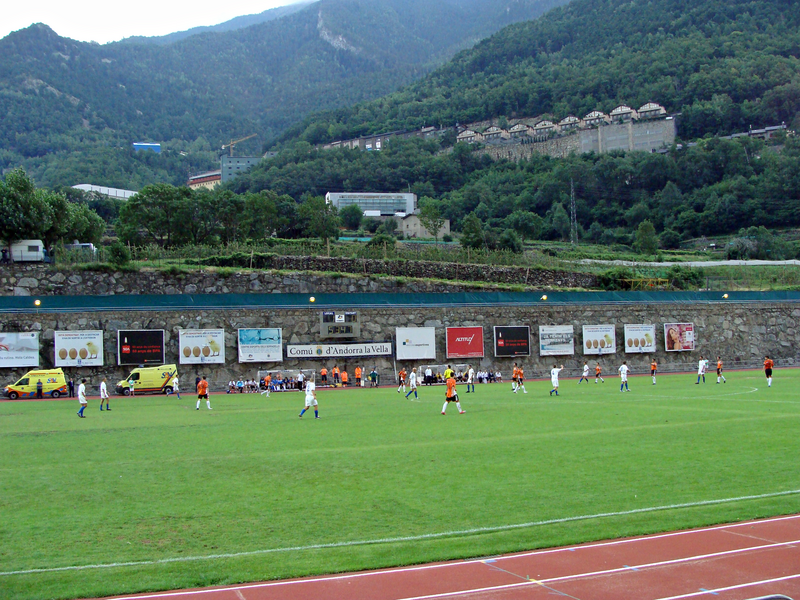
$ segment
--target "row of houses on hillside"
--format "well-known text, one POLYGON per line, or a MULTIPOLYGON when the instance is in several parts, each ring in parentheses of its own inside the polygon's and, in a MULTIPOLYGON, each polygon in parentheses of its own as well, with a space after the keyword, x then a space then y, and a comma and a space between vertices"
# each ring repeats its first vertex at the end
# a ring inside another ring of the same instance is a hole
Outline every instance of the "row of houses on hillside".
POLYGON ((666 110, 659 104, 650 102, 636 110, 626 105, 620 105, 607 114, 598 110, 592 111, 580 119, 572 115, 566 117, 557 122, 547 119, 540 120, 534 125, 518 123, 507 129, 496 126, 491 126, 481 132, 471 129, 467 129, 458 134, 457 141, 467 143, 486 142, 490 143, 502 140, 520 138, 531 138, 537 141, 542 141, 559 134, 569 133, 575 130, 593 128, 618 123, 666 118, 666 110))

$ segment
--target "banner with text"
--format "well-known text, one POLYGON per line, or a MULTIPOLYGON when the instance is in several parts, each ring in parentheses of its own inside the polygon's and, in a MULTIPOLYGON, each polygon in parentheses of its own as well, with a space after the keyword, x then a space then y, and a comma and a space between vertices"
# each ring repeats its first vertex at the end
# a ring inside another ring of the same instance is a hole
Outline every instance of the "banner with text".
POLYGON ((373 343, 331 344, 309 345, 288 345, 286 348, 286 355, 287 359, 305 358, 308 359, 338 359, 358 357, 377 356, 384 356, 392 354, 392 342, 375 342, 373 343))
POLYGON ((223 329, 180 329, 179 334, 180 364, 225 364, 225 342, 223 329))
POLYGON ((504 357, 525 356, 530 355, 530 326, 494 326, 494 347, 495 357, 504 357))
POLYGON ((435 338, 435 327, 402 328, 398 327, 396 331, 397 346, 396 351, 397 360, 436 359, 435 338))
POLYGON ((558 325, 554 326, 539 326, 539 340, 540 356, 551 356, 574 355, 574 329, 572 325, 558 325))
POLYGON ((262 328, 260 329, 238 329, 238 363, 258 363, 283 362, 282 335, 282 328, 262 328))
POLYGON ((591 355, 612 354, 616 353, 615 325, 612 324, 608 325, 585 325, 582 327, 583 337, 583 351, 584 355, 591 355))
POLYGON ((55 367, 80 367, 103 366, 103 330, 89 330, 87 331, 54 331, 55 367))
POLYGON ((695 333, 693 323, 664 323, 665 348, 667 352, 678 351, 693 351, 695 344, 695 333))
POLYGON ((39 366, 39 332, 24 332, 20 333, 0 332, 0 367, 34 367, 39 366))
POLYGON ((453 358, 484 358, 483 326, 477 327, 448 327, 446 330, 446 356, 448 359, 453 358))
POLYGON ((656 352, 656 338, 655 325, 645 324, 624 325, 625 353, 652 353, 656 352))
POLYGON ((118 330, 118 365, 163 364, 165 360, 164 343, 164 330, 118 330))

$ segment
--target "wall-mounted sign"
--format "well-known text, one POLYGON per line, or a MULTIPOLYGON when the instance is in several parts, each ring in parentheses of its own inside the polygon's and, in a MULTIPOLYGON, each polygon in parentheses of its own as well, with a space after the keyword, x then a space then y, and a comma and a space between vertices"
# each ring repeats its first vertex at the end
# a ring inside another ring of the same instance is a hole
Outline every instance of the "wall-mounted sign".
POLYGON ((656 352, 656 338, 655 325, 647 324, 633 324, 624 326, 625 353, 652 353, 656 352))
POLYGON ((161 364, 165 363, 164 340, 164 330, 118 330, 118 365, 161 364))
POLYGON ((403 328, 397 327, 396 332, 397 347, 396 350, 396 359, 401 360, 432 359, 436 359, 435 338, 435 327, 403 328))
POLYGON ((494 326, 494 337, 495 357, 504 357, 525 356, 530 355, 530 326, 494 326))
POLYGON ((299 345, 288 345, 286 348, 286 355, 287 359, 297 359, 301 358, 310 359, 339 359, 365 356, 383 356, 392 354, 392 342, 374 342, 375 343, 339 344, 299 345))
POLYGON ((87 331, 54 331, 55 367, 86 367, 103 365, 103 330, 89 330, 87 331))
POLYGON ((0 332, 0 367, 32 367, 39 366, 39 332, 24 332, 20 333, 4 332, 0 332))
POLYGON ((480 358, 484 357, 483 326, 475 327, 448 327, 446 330, 446 354, 447 358, 480 358))
POLYGON ((551 356, 574 355, 574 329, 572 325, 557 325, 553 326, 539 326, 539 342, 540 356, 551 356))
POLYGON ((612 354, 616 352, 615 325, 584 325, 582 329, 583 335, 583 355, 589 355, 612 354))
POLYGON ((278 328, 263 328, 259 329, 238 329, 238 363, 255 363, 282 362, 283 358, 282 339, 282 330, 278 328))
POLYGON ((667 352, 678 351, 690 351, 694 350, 695 344, 695 332, 693 323, 664 323, 665 348, 667 352))
POLYGON ((225 352, 224 329, 180 329, 179 337, 180 364, 225 364, 225 352))

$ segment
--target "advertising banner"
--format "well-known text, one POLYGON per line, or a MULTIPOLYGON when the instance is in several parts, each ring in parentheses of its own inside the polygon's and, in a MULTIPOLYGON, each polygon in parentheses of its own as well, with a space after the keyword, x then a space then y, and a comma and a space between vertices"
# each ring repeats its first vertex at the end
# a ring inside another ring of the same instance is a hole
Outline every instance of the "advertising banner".
POLYGON ((9 332, 0 332, 0 367, 34 367, 39 366, 39 332, 34 332, 13 333, 9 332))
POLYGON ((287 359, 299 358, 314 359, 331 359, 346 358, 366 356, 384 356, 392 354, 392 342, 375 342, 373 343, 333 344, 307 345, 288 345, 286 349, 286 355, 287 359))
POLYGON ((89 330, 87 331, 54 331, 55 367, 80 367, 103 366, 103 330, 89 330))
POLYGON ((435 338, 435 327, 403 328, 397 327, 396 332, 397 345, 396 352, 396 359, 401 360, 430 359, 436 359, 435 338))
POLYGON ((558 325, 554 326, 539 326, 539 340, 540 356, 551 356, 574 355, 574 329, 572 325, 558 325))
POLYGON ((180 329, 179 334, 180 364, 225 364, 225 352, 224 329, 180 329))
POLYGON ((585 325, 582 327, 583 337, 583 351, 584 355, 590 355, 613 354, 616 352, 615 325, 612 324, 608 325, 585 325))
POLYGON ((667 352, 676 351, 690 351, 694 350, 695 342, 695 333, 693 323, 664 323, 665 348, 667 352))
POLYGON ((624 325, 625 353, 652 353, 656 352, 656 340, 655 325, 645 324, 624 325))
POLYGON ((504 357, 525 356, 530 355, 530 326, 494 326, 494 347, 495 357, 504 357))
POLYGON ((164 348, 164 330, 118 330, 118 365, 163 364, 165 355, 164 348))
POLYGON ((476 327, 448 327, 446 330, 446 356, 448 359, 453 358, 484 358, 483 326, 476 327))
POLYGON ((260 329, 238 329, 238 363, 258 363, 283 362, 282 335, 282 328, 262 328, 260 329))

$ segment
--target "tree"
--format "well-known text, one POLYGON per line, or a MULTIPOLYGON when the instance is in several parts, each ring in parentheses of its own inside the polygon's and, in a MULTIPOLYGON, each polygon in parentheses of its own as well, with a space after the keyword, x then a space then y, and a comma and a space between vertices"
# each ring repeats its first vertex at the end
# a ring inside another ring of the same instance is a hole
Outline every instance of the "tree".
POLYGON ((517 232, 522 237, 523 244, 526 239, 538 239, 541 234, 543 226, 543 219, 537 214, 532 212, 516 210, 504 220, 507 227, 517 232))
POLYGON ((570 228, 570 220, 562 203, 555 203, 550 212, 550 218, 552 227, 562 240, 566 240, 569 236, 570 228))
POLYGON ((498 248, 510 251, 516 253, 523 253, 524 247, 522 240, 515 230, 511 229, 506 229, 500 236, 498 242, 498 248))
POLYGON ((186 187, 177 188, 167 184, 157 184, 144 187, 139 193, 130 198, 122 208, 116 224, 117 234, 122 241, 134 244, 143 243, 154 243, 163 247, 173 246, 176 241, 178 227, 185 225, 182 221, 184 217, 179 209, 180 201, 191 195, 191 190, 186 187))
POLYGON ((460 242, 463 247, 472 248, 480 248, 484 247, 485 243, 482 226, 480 221, 474 213, 470 213, 462 222, 462 226, 460 242))
POLYGON ((639 226, 636 232, 634 246, 641 254, 655 254, 658 249, 658 238, 656 234, 655 228, 650 220, 644 220, 639 226))
POLYGON ((351 204, 346 206, 339 211, 339 215, 343 222, 346 228, 353 231, 358 230, 363 219, 363 211, 357 204, 351 204))
POLYGON ((48 208, 37 195, 35 187, 32 181, 22 169, 15 169, 6 175, 5 179, 0 184, 0 238, 10 246, 15 241, 28 238, 34 239, 39 238, 50 217, 48 208))
POLYGON ((337 213, 337 209, 331 204, 326 203, 325 199, 321 197, 309 197, 298 207, 298 217, 304 234, 308 237, 317 237, 324 240, 329 239, 338 239, 340 220, 337 213))
POLYGON ((438 241, 438 235, 446 220, 440 211, 438 206, 435 201, 429 198, 422 198, 428 201, 424 203, 420 201, 421 207, 418 217, 423 227, 434 237, 435 241, 438 241))
POLYGON ((383 221, 376 229, 375 233, 379 235, 386 235, 393 236, 397 235, 398 225, 397 221, 393 218, 388 218, 383 221))

